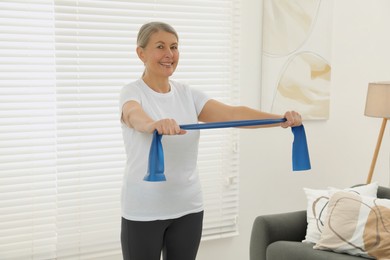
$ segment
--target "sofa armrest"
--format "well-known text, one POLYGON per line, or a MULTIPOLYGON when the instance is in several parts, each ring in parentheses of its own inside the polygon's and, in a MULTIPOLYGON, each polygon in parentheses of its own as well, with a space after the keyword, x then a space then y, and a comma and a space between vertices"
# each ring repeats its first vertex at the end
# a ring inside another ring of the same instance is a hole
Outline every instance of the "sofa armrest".
POLYGON ((266 260, 266 252, 268 245, 276 241, 282 240, 287 241, 300 241, 304 240, 306 234, 307 222, 306 211, 297 211, 295 212, 291 212, 278 214, 259 216, 256 218, 253 224, 250 242, 250 260, 266 260))

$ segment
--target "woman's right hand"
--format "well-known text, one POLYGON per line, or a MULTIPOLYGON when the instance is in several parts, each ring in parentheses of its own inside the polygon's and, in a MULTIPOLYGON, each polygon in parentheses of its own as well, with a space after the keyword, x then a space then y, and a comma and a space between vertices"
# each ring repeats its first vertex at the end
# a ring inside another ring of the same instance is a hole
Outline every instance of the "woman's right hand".
POLYGON ((187 131, 184 130, 180 128, 180 127, 174 119, 160 119, 162 120, 155 121, 151 123, 151 127, 150 125, 152 131, 157 130, 157 132, 161 135, 181 135, 186 133, 187 131))
POLYGON ((148 133, 153 133, 156 129, 159 134, 170 135, 179 135, 187 133, 185 130, 180 129, 180 127, 174 119, 163 119, 155 121, 145 113, 141 106, 138 102, 132 100, 127 102, 123 105, 122 112, 122 116, 121 120, 129 127, 141 132, 148 133))

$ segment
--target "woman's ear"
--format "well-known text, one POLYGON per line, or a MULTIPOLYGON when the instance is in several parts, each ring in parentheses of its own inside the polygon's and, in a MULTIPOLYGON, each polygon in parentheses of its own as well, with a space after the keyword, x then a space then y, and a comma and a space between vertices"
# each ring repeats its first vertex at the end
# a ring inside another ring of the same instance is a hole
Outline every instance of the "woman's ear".
POLYGON ((136 50, 137 54, 141 61, 145 62, 145 59, 144 52, 143 48, 142 48, 138 46, 137 46, 136 50))

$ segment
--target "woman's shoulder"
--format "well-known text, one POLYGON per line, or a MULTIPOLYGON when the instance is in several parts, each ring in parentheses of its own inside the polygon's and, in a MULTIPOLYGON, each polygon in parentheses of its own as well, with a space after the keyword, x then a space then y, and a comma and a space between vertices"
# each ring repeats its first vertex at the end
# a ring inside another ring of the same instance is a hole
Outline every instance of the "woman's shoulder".
POLYGON ((126 83, 122 88, 123 89, 134 88, 139 88, 141 85, 142 80, 140 79, 130 82, 126 83))
POLYGON ((126 84, 121 88, 121 93, 136 92, 140 91, 142 87, 141 80, 139 79, 140 80, 133 81, 126 84))
POLYGON ((187 94, 191 93, 193 89, 188 83, 174 80, 170 80, 170 85, 174 88, 176 92, 184 94, 184 93, 188 93, 187 94))
POLYGON ((180 95, 191 99, 196 101, 197 100, 206 100, 206 102, 209 98, 207 94, 200 90, 196 88, 191 86, 187 83, 180 82, 176 81, 171 81, 170 84, 175 87, 175 92, 180 95))

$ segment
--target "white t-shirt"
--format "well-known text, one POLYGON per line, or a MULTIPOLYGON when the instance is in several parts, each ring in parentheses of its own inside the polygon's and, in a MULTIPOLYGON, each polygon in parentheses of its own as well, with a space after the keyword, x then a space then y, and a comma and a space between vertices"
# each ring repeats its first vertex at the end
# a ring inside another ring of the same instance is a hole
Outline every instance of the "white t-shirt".
MULTIPOLYGON (((149 152, 153 134, 142 133, 128 127, 122 122, 122 131, 127 157, 122 189, 122 216, 126 219, 140 221, 147 221, 177 218, 190 213, 203 211, 203 203, 201 187, 197 169, 198 144, 200 134, 198 130, 189 130, 185 135, 162 136, 164 155, 166 181, 160 182, 150 182, 142 180, 147 172, 149 152)), ((189 124, 198 123, 198 116, 209 98, 203 93, 178 82, 170 81, 171 90, 167 93, 158 93, 147 86, 141 78, 123 87, 120 96, 120 115, 123 105, 130 100, 137 101, 151 118, 155 120, 167 118, 175 119, 178 124, 189 124)))

